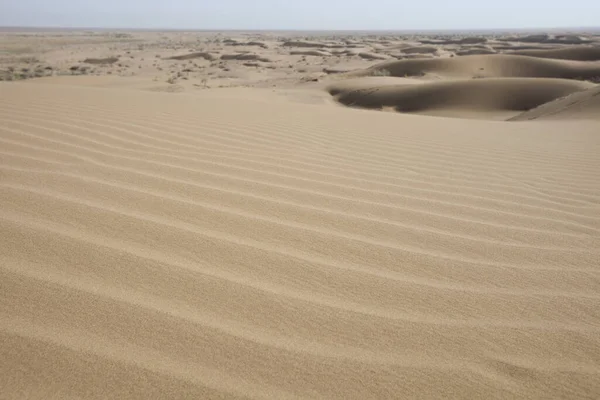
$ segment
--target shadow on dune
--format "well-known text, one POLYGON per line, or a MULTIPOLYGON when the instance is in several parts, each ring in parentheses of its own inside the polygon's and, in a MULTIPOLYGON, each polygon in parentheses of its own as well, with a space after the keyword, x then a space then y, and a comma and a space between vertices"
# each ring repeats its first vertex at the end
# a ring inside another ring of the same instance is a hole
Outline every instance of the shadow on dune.
POLYGON ((455 110, 457 116, 464 116, 474 112, 486 113, 513 112, 521 112, 529 110, 556 99, 580 91, 596 87, 593 83, 562 79, 534 78, 496 78, 423 83, 410 85, 406 84, 407 79, 387 77, 377 78, 348 79, 331 85, 326 90, 340 103, 348 106, 372 109, 389 109, 400 112, 411 113, 436 114, 441 110, 455 110), (399 79, 398 83, 393 83, 394 79, 399 79))
POLYGON ((368 76, 373 75, 380 71, 385 71, 388 75, 397 77, 414 76, 421 76, 427 74, 434 74, 442 76, 470 78, 517 77, 530 78, 592 79, 600 76, 600 63, 593 63, 581 61, 549 59, 521 55, 499 54, 492 54, 488 55, 476 55, 448 58, 401 60, 381 63, 364 70, 351 72, 348 76, 368 76))

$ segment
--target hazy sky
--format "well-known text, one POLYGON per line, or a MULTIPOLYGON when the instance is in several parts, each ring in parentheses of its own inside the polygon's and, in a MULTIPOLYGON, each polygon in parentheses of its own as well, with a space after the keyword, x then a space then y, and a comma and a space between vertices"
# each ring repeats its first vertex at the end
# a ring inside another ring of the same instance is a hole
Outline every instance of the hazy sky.
POLYGON ((578 27, 591 27, 600 25, 600 0, 436 0, 237 0, 0 0, 0 26, 42 26, 75 27, 210 29, 301 29, 326 30, 347 29, 360 30, 461 29, 578 27))

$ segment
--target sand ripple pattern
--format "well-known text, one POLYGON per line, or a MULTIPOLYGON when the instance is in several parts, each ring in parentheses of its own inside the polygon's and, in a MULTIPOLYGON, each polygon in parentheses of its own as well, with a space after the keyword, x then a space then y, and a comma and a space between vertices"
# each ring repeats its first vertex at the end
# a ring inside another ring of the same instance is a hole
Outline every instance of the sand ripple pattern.
POLYGON ((472 398, 597 398, 600 394, 600 134, 596 121, 511 123, 423 117, 270 101, 263 95, 205 97, 25 83, 0 84, 0 398, 267 399, 472 398))

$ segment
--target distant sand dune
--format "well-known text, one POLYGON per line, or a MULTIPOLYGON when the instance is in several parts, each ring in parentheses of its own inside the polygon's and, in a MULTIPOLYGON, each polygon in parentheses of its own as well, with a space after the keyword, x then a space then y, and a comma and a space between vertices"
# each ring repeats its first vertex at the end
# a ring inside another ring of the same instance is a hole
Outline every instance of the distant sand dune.
POLYGON ((480 55, 493 54, 497 53, 494 50, 481 48, 467 48, 465 49, 461 49, 456 52, 456 55, 460 56, 475 55, 480 55))
POLYGON ((394 87, 401 86, 425 84, 427 82, 409 78, 404 78, 381 76, 371 77, 365 77, 346 79, 337 81, 328 85, 326 89, 331 95, 337 95, 343 93, 359 90, 393 86, 394 87))
POLYGON ((392 54, 390 55, 399 60, 404 59, 430 59, 435 58, 435 54, 407 54, 399 53, 397 54, 392 54))
POLYGON ((414 46, 416 47, 411 47, 403 48, 400 50, 402 53, 409 54, 430 54, 438 52, 438 48, 430 46, 414 46))
POLYGON ((478 44, 485 43, 489 40, 487 38, 474 36, 467 37, 458 39, 420 39, 419 41, 423 44, 448 45, 451 44, 478 44))
POLYGON ((381 54, 380 54, 369 52, 360 52, 359 54, 358 52, 358 56, 364 59, 371 60, 383 60, 388 59, 391 57, 381 54))
POLYGON ((343 81, 329 86, 328 91, 342 104, 358 107, 371 108, 391 108, 403 112, 423 112, 444 109, 479 111, 521 111, 528 110, 563 96, 595 86, 591 83, 568 80, 523 78, 497 78, 426 83, 419 85, 405 85, 406 79, 394 85, 394 78, 388 78, 380 83, 376 77, 366 81, 364 79, 343 81))
POLYGON ((295 47, 314 48, 320 48, 327 47, 325 43, 321 42, 307 41, 303 41, 299 40, 301 41, 287 41, 282 44, 282 46, 287 47, 295 47))
POLYGON ((225 39, 224 44, 231 46, 257 46, 263 48, 268 48, 268 45, 265 43, 257 41, 250 41, 246 42, 244 41, 230 40, 226 40, 225 39))
POLYGON ((224 54, 220 56, 220 59, 225 60, 236 60, 255 61, 270 62, 271 60, 270 59, 259 54, 247 53, 236 53, 232 54, 224 54))
POLYGON ((108 57, 104 58, 87 58, 82 62, 84 63, 98 65, 109 64, 113 64, 120 60, 119 59, 118 57, 108 57))
POLYGON ((216 55, 206 52, 192 52, 192 53, 175 56, 170 57, 167 59, 178 60, 190 60, 200 58, 205 59, 211 61, 216 59, 216 55))
POLYGON ((500 44, 494 43, 489 46, 497 50, 501 51, 508 50, 540 50, 557 49, 563 47, 555 44, 530 44, 510 43, 500 44))
POLYGON ((546 59, 519 55, 497 54, 491 55, 476 55, 451 58, 446 58, 415 60, 402 60, 389 62, 376 65, 366 70, 354 72, 351 75, 370 75, 377 70, 387 70, 391 75, 400 77, 409 76, 417 76, 429 73, 452 76, 459 76, 471 78, 475 76, 482 77, 521 77, 581 79, 600 77, 600 64, 578 61, 546 59))
POLYGON ((543 49, 521 50, 512 52, 511 54, 515 54, 535 57, 571 60, 588 61, 600 61, 600 47, 586 46, 578 46, 576 47, 568 47, 552 49, 543 49))
POLYGON ((323 57, 327 57, 333 55, 330 53, 325 51, 319 50, 298 50, 296 51, 291 51, 290 54, 293 55, 317 56, 323 57))
POLYGON ((573 44, 577 45, 580 44, 585 44, 591 42, 590 38, 585 37, 577 35, 555 35, 545 33, 535 34, 524 36, 515 36, 500 38, 497 40, 513 42, 532 43, 549 43, 566 44, 564 45, 573 44))
MULTIPOLYGON (((0 397, 10 399, 212 399, 569 398, 594 398, 600 391, 600 169, 598 121, 541 121, 514 123, 426 117, 290 102, 275 91, 245 88, 213 89, 177 94, 137 91, 111 83, 111 88, 85 87, 86 77, 0 84, 0 397)), ((531 90, 535 99, 590 86, 582 82, 515 79, 449 82, 447 86, 391 77, 369 77, 354 84, 405 82, 407 90, 425 90, 422 105, 457 101, 450 96, 496 108, 482 93, 509 108, 513 87, 531 90)))

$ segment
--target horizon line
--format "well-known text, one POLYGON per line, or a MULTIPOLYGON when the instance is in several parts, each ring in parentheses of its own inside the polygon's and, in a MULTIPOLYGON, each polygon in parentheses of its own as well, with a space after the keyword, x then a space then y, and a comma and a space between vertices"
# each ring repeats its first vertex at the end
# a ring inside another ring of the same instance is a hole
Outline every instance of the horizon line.
POLYGON ((154 27, 111 27, 89 26, 63 26, 41 25, 0 25, 0 30, 17 29, 35 29, 39 30, 43 29, 58 30, 106 30, 135 31, 186 31, 209 32, 396 32, 400 33, 404 32, 408 33, 429 32, 463 32, 467 31, 490 32, 525 31, 546 31, 569 30, 575 31, 590 30, 600 31, 600 26, 584 26, 578 27, 568 26, 546 27, 494 28, 422 28, 400 29, 367 29, 363 28, 351 29, 347 28, 341 29, 305 28, 255 28, 251 29, 239 28, 206 28, 208 29, 183 27, 184 28, 154 27))

